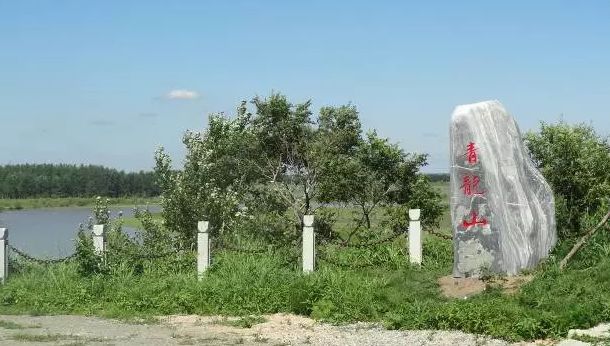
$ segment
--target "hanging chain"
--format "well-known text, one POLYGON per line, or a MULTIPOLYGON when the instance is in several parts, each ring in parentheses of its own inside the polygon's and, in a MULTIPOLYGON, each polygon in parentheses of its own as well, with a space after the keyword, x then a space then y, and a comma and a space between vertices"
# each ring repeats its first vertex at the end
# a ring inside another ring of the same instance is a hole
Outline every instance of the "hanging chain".
POLYGON ((68 256, 62 258, 52 259, 40 259, 28 254, 24 251, 17 248, 11 245, 9 245, 9 249, 18 255, 25 259, 36 263, 43 264, 51 264, 60 263, 68 261, 72 259, 76 256, 76 252, 68 256))
POLYGON ((426 229, 426 232, 430 233, 430 234, 438 237, 442 239, 448 240, 452 240, 454 238, 450 235, 441 233, 435 230, 430 229, 426 229))

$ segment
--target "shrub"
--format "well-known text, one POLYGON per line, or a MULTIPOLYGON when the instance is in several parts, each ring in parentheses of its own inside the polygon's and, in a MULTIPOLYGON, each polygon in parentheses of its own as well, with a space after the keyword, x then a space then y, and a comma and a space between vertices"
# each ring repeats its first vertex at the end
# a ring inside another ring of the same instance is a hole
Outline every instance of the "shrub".
POLYGON ((143 229, 137 229, 135 235, 130 236, 123 231, 123 220, 121 216, 115 219, 111 218, 108 208, 109 200, 98 198, 92 212, 93 216, 86 225, 81 225, 75 244, 77 271, 81 276, 89 276, 99 274, 105 275, 124 274, 125 270, 137 274, 142 274, 145 270, 164 271, 170 271, 182 268, 190 268, 195 260, 194 243, 185 244, 179 235, 169 230, 160 222, 156 221, 148 210, 135 209, 135 216, 142 225, 143 229), (104 224, 106 249, 103 256, 98 255, 94 250, 91 232, 94 224, 104 224))
MULTIPOLYGON (((267 98, 255 97, 252 101, 254 112, 249 114, 245 100, 240 106, 235 119, 219 114, 210 116, 207 129, 201 133, 188 131, 183 139, 187 152, 183 169, 173 171, 170 157, 161 149, 156 154, 156 169, 162 190, 163 214, 167 227, 177 231, 185 242, 194 240, 197 220, 210 220, 212 235, 221 237, 239 232, 275 243, 289 244, 299 237, 304 215, 316 213, 320 207, 341 203, 357 209, 360 214, 356 219, 355 231, 367 235, 376 231, 372 217, 379 209, 396 208, 403 213, 406 207, 419 207, 427 209, 423 221, 427 225, 434 225, 441 214, 440 196, 431 188, 429 179, 418 172, 427 162, 427 155, 406 152, 397 145, 371 131, 363 135, 356 106, 323 107, 315 118, 309 101, 297 104, 290 103, 284 95, 274 93, 267 98)), ((332 229, 333 216, 327 212, 320 211, 317 215, 318 237, 328 241, 338 236, 332 229)))
POLYGON ((556 214, 560 238, 572 237, 582 232, 589 222, 588 216, 598 214, 600 210, 607 211, 608 203, 610 196, 610 145, 607 138, 599 136, 592 127, 583 124, 571 125, 561 122, 554 125, 542 123, 540 131, 526 134, 525 143, 535 164, 538 166, 555 193, 556 199, 556 214))

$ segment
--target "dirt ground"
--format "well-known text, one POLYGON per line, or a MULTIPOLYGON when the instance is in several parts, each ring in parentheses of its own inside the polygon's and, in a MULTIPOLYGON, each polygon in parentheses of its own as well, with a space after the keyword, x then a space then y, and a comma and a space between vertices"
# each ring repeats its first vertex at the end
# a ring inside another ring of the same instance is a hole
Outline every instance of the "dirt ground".
POLYGON ((446 297, 455 298, 466 298, 483 292, 486 288, 491 286, 501 288, 505 293, 510 294, 515 293, 519 290, 520 286, 533 280, 533 275, 525 275, 493 278, 488 280, 482 280, 478 278, 454 278, 450 275, 439 278, 438 281, 441 291, 446 297))
MULTIPOLYGON (((507 342, 455 331, 391 331, 374 324, 364 323, 336 326, 315 321, 306 317, 284 314, 275 314, 251 319, 210 316, 166 316, 150 323, 127 323, 109 319, 79 316, 24 316, 0 315, 0 345, 144 345, 148 346, 167 345, 411 345, 511 345, 507 342)), ((536 345, 536 343, 518 343, 513 345, 536 345)), ((537 344, 551 344, 553 342, 542 342, 537 344)))

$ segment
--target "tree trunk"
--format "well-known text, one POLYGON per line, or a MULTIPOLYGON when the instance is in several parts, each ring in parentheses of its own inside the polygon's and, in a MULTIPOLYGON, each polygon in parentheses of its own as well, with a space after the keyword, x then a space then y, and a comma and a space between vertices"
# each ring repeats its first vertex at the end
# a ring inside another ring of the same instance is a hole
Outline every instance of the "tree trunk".
POLYGON ((366 210, 368 209, 363 205, 362 204, 362 209, 365 222, 367 230, 371 228, 371 223, 369 214, 370 212, 370 210, 366 210))
POLYGON ((607 222, 610 217, 610 210, 595 227, 588 232, 575 244, 571 250, 562 260, 559 267, 561 271, 566 267, 567 263, 586 242, 590 237, 594 234, 607 222))

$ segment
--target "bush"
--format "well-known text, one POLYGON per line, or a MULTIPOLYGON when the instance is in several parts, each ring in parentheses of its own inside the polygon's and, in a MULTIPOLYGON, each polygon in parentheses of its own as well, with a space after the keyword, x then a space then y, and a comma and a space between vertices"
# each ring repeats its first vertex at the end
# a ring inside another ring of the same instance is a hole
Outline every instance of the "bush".
POLYGON ((338 236, 332 229, 333 216, 319 207, 340 204, 352 207, 361 214, 356 219, 355 231, 366 235, 385 231, 372 228, 376 223, 372 218, 378 210, 394 208, 403 213, 407 207, 425 208, 423 223, 427 226, 435 225, 442 211, 439 194, 431 187, 429 179, 418 172, 427 164, 427 155, 406 152, 397 145, 373 131, 363 134, 357 108, 352 105, 321 108, 317 117, 312 114, 310 101, 297 104, 290 103, 284 95, 274 93, 267 98, 255 97, 251 102, 254 106, 253 114, 247 111, 247 102, 242 102, 234 119, 221 114, 210 116, 207 129, 201 133, 188 131, 183 140, 187 151, 183 169, 173 171, 170 157, 161 149, 156 153, 156 169, 162 191, 163 216, 167 227, 177 231, 185 242, 194 240, 197 220, 209 220, 212 235, 224 237, 239 232, 270 242, 289 244, 300 236, 304 215, 317 214, 318 237, 329 241, 338 236))
POLYGON ((81 225, 75 244, 77 272, 82 276, 103 275, 114 275, 128 270, 135 274, 141 274, 148 269, 159 271, 170 271, 182 268, 190 268, 195 262, 194 243, 184 243, 182 238, 154 219, 148 210, 135 209, 135 216, 144 228, 136 230, 135 236, 130 236, 123 232, 123 220, 121 216, 112 220, 108 207, 110 200, 98 198, 92 212, 93 216, 86 225, 81 225), (104 224, 106 249, 104 255, 95 254, 91 232, 94 224, 104 224))
POLYGON ((554 125, 542 123, 540 131, 526 134, 525 143, 535 164, 539 167, 542 173, 554 191, 556 199, 556 215, 560 238, 567 238, 575 236, 584 231, 586 226, 590 224, 590 216, 606 212, 610 195, 610 145, 607 138, 599 136, 592 127, 582 124, 572 126, 562 122, 554 125))

